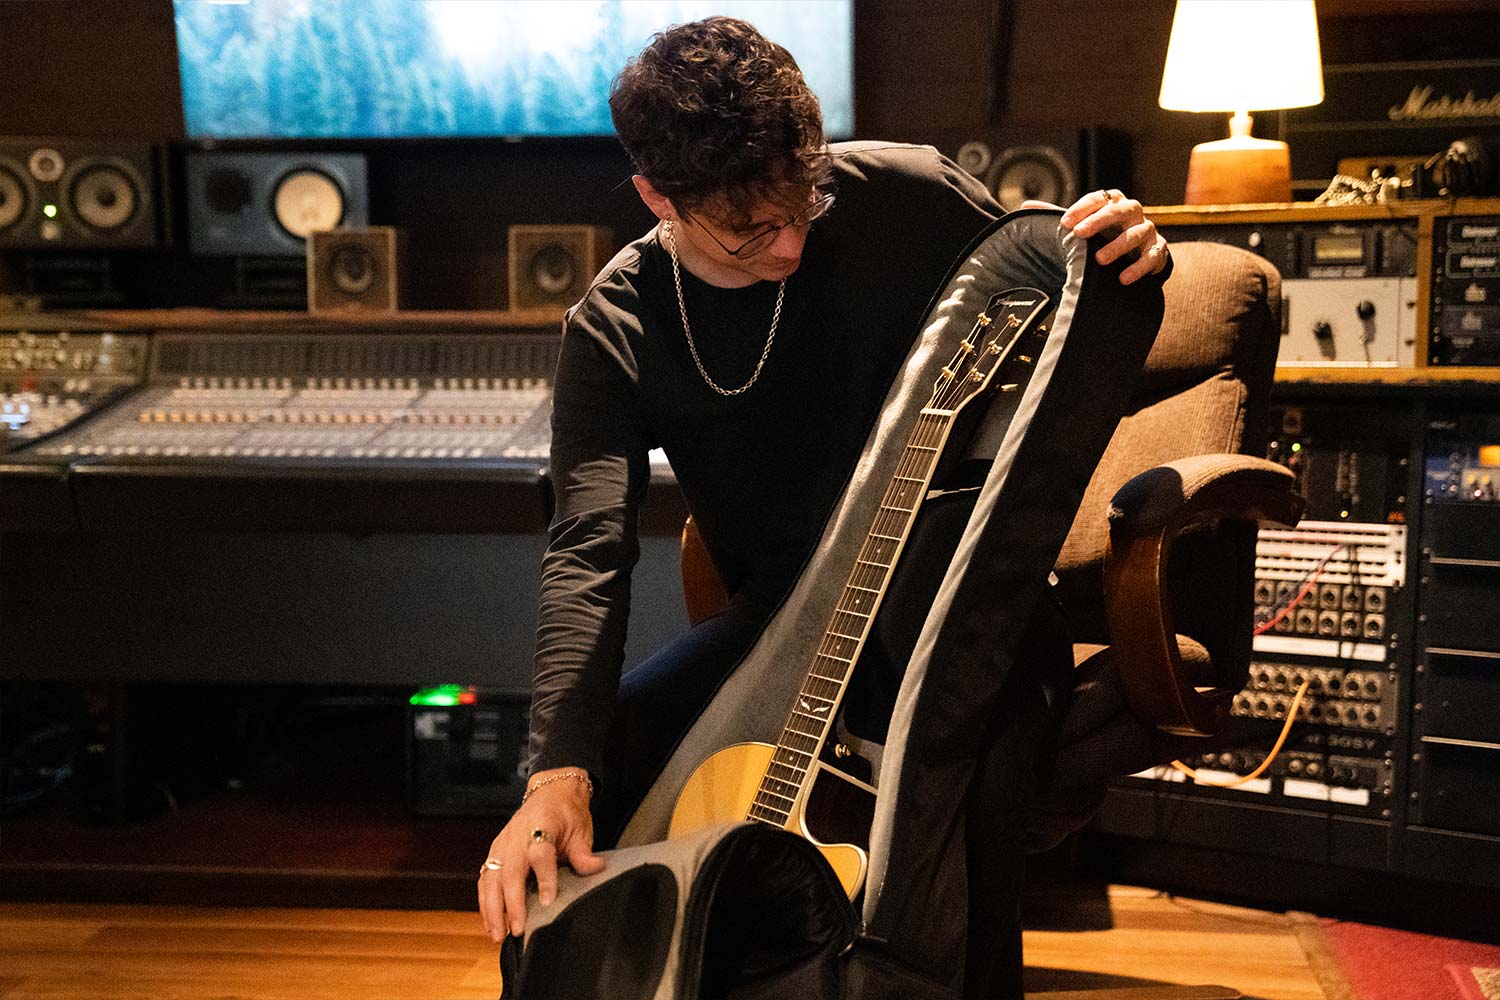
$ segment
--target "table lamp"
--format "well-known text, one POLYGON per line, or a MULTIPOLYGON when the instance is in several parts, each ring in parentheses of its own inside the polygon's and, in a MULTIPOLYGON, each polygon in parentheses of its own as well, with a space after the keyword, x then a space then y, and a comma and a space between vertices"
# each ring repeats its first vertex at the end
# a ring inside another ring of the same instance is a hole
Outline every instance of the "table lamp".
POLYGON ((1314 0, 1177 0, 1158 104, 1167 111, 1230 112, 1230 138, 1196 145, 1191 153, 1185 204, 1287 202, 1291 200, 1289 152, 1286 142, 1253 138, 1250 110, 1271 110, 1316 105, 1324 96, 1314 0))

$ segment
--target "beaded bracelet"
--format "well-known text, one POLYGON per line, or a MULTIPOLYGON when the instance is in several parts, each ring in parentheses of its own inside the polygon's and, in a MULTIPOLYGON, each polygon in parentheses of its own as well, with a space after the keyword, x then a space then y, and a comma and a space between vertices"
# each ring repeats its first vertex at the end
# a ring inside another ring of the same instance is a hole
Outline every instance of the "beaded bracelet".
POLYGON ((585 786, 587 796, 591 798, 594 790, 592 781, 587 772, 579 771, 577 772, 566 772, 544 778, 529 787, 524 794, 522 801, 523 806, 536 790, 554 782, 567 779, 582 781, 585 786))

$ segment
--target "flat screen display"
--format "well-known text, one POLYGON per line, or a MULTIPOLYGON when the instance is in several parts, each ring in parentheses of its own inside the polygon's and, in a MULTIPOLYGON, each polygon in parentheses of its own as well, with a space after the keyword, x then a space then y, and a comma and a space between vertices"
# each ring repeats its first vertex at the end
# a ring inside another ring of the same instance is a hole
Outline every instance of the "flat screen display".
POLYGON ((853 133, 852 0, 330 0, 173 0, 186 129, 191 138, 315 138, 588 136, 613 134, 607 101, 610 82, 628 60, 661 28, 719 13, 742 17, 792 52, 822 104, 828 135, 845 138, 853 133))

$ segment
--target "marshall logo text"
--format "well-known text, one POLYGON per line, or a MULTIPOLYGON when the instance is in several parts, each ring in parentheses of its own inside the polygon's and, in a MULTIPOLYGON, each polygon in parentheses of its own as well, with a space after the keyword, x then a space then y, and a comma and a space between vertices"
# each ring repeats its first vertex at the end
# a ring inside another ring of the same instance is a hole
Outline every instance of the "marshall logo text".
POLYGON ((1433 98, 1434 86, 1414 86, 1403 105, 1392 105, 1386 114, 1391 121, 1491 118, 1500 119, 1500 91, 1487 98, 1476 98, 1472 90, 1457 99, 1446 94, 1433 98))

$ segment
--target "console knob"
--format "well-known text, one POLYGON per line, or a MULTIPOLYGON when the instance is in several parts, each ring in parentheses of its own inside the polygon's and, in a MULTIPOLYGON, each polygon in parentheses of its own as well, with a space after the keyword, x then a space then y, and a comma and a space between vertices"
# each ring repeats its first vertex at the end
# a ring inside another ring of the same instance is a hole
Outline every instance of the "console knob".
POLYGON ((1372 318, 1376 311, 1374 304, 1368 300, 1361 300, 1356 306, 1356 313, 1361 320, 1368 320, 1372 318))
POLYGON ((1333 337, 1333 331, 1330 323, 1325 320, 1321 320, 1314 323, 1312 330, 1314 337, 1320 340, 1331 340, 1333 337))

